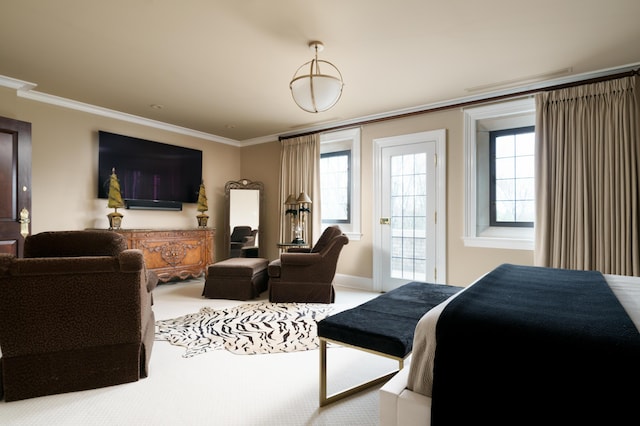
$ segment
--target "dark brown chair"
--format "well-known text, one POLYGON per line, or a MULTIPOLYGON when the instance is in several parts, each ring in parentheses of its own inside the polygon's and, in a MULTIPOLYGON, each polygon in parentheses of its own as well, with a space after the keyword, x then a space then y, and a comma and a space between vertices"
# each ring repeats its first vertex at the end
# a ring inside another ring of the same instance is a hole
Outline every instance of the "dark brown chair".
POLYGON ((329 227, 323 233, 316 244, 309 250, 300 249, 281 254, 280 258, 271 262, 268 267, 269 283, 269 302, 280 303, 292 302, 305 303, 333 303, 335 299, 335 291, 333 285, 339 255, 344 245, 348 244, 348 238, 342 233, 338 227, 329 227))
POLYGON ((147 271, 141 250, 128 249, 123 235, 108 231, 62 231, 41 233, 25 238, 24 259, 0 253, 0 331, 1 369, 0 398, 10 401, 61 393, 91 389, 136 381, 147 376, 149 362, 155 334, 155 320, 152 308, 152 291, 157 283, 156 274, 147 271))
POLYGON ((249 226, 235 226, 230 236, 230 258, 239 257, 243 257, 243 248, 256 246, 255 245, 256 236, 258 231, 257 229, 253 229, 249 226))

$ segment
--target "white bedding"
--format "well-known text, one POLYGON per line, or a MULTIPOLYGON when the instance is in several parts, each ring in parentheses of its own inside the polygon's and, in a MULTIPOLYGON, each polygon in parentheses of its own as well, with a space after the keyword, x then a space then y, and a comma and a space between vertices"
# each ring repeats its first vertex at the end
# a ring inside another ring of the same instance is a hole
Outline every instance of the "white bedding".
MULTIPOLYGON (((430 425, 431 394, 433 375, 433 360, 435 356, 435 330, 438 317, 446 305, 458 295, 462 293, 461 291, 432 309, 425 314, 418 323, 414 335, 413 349, 409 369, 403 369, 380 389, 380 414, 381 426, 394 425, 408 426, 413 425, 430 425)), ((615 275, 604 275, 605 279, 636 327, 640 332, 640 278, 615 275)))

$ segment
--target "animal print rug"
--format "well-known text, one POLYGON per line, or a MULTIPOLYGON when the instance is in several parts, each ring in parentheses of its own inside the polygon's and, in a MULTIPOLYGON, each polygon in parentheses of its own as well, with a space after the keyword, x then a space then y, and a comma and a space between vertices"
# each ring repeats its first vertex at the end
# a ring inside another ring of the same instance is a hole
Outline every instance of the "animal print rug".
POLYGON ((186 352, 182 357, 189 358, 212 350, 225 349, 236 354, 258 354, 301 351, 319 348, 316 322, 326 317, 332 308, 323 304, 285 303, 260 303, 243 304, 229 308, 217 310, 209 307, 202 307, 199 312, 172 319, 156 321, 155 341, 167 341, 174 345, 186 347, 186 352))

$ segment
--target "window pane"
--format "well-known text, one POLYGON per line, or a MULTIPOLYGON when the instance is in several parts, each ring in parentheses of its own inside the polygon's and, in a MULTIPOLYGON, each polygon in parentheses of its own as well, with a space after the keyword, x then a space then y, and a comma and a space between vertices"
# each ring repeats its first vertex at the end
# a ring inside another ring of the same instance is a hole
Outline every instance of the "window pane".
POLYGON ((516 135, 516 149, 515 156, 533 156, 535 153, 535 132, 529 132, 516 135))
POLYGON ((495 186, 496 188, 495 199, 496 201, 513 200, 515 199, 515 181, 511 179, 506 179, 502 180, 496 180, 495 186))
POLYGON ((495 179, 502 179, 513 178, 515 175, 515 157, 509 157, 507 158, 495 159, 495 179))
POLYGON ((495 206, 496 204, 496 221, 505 222, 513 222, 515 219, 515 202, 511 201, 496 201, 495 206))
POLYGON ((531 201, 535 199, 535 180, 532 178, 527 178, 525 179, 517 179, 515 182, 515 190, 513 199, 520 200, 524 200, 531 201))
POLYGON ((515 153, 515 139, 513 135, 506 136, 501 136, 496 138, 495 147, 495 152, 496 150, 495 156, 496 158, 513 157, 515 153))
POLYGON ((535 201, 519 201, 516 205, 516 220, 526 222, 534 222, 535 218, 535 201))
POLYGON ((519 178, 530 177, 534 177, 534 166, 535 168, 534 160, 534 156, 524 156, 520 157, 515 157, 515 176, 519 178))

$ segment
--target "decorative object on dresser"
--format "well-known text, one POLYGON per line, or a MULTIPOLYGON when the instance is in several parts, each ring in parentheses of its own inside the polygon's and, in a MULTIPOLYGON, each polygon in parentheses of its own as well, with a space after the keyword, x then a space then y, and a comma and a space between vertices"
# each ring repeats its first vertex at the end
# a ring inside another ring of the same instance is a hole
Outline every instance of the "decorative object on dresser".
POLYGON ((203 181, 200 186, 197 204, 197 210, 201 213, 197 216, 198 226, 201 228, 206 228, 208 219, 208 215, 204 214, 208 209, 207 198, 204 183, 203 181))
POLYGON ((123 215, 116 210, 119 208, 124 208, 124 204, 120 190, 120 184, 115 171, 115 168, 112 168, 112 172, 109 179, 108 202, 108 208, 114 208, 114 212, 112 212, 107 215, 109 220, 109 229, 120 229, 123 215))
POLYGON ((206 273, 208 265, 214 264, 214 246, 215 228, 198 228, 189 230, 153 230, 135 229, 129 230, 119 229, 114 231, 123 235, 127 241, 128 247, 142 250, 147 267, 155 272, 161 282, 194 278, 206 273))

